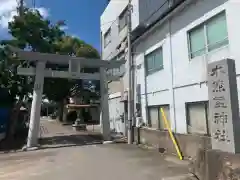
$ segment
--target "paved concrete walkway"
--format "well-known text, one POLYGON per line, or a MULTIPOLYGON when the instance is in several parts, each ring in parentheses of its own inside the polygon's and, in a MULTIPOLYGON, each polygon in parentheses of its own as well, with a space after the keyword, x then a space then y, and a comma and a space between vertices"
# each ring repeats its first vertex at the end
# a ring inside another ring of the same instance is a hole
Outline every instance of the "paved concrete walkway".
MULTIPOLYGON (((88 145, 80 141, 86 141, 86 136, 82 134, 76 133, 67 128, 51 124, 46 127, 45 132, 48 136, 48 138, 60 137, 61 135, 62 140, 67 139, 64 146, 60 146, 62 142, 61 143, 57 141, 55 146, 48 146, 44 149, 35 151, 6 154, 0 155, 0 179, 3 180, 60 180, 77 180, 81 179, 86 180, 123 180, 160 180, 165 177, 177 176, 187 174, 188 170, 187 165, 185 162, 180 161, 173 157, 165 157, 156 152, 141 149, 134 145, 120 144, 100 144, 88 145), (64 134, 58 134, 58 130, 62 133, 64 128, 64 134), (74 146, 70 146, 71 143, 75 144, 74 146), (54 135, 54 131, 57 133, 54 135), (54 136, 50 136, 51 133, 54 136)), ((94 139, 92 136, 90 139, 94 139)), ((175 178, 179 180, 181 178, 175 178)))
POLYGON ((89 130, 87 131, 80 131, 78 132, 73 130, 72 126, 67 125, 67 126, 60 125, 57 121, 52 121, 42 120, 40 126, 40 135, 41 139, 40 143, 42 147, 42 148, 65 147, 73 146, 97 144, 102 143, 102 137, 99 130, 93 130, 92 126, 89 126, 89 130))

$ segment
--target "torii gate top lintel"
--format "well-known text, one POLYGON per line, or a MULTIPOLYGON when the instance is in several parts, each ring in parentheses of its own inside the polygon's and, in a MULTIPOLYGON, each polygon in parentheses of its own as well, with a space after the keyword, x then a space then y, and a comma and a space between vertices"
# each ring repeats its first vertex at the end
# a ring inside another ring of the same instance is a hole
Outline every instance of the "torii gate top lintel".
POLYGON ((67 65, 74 61, 74 62, 78 62, 81 66, 82 67, 92 67, 96 68, 100 67, 109 68, 118 68, 126 62, 125 60, 115 61, 111 61, 98 59, 90 58, 77 57, 73 57, 66 55, 54 54, 35 52, 25 51, 18 48, 12 47, 10 45, 10 48, 17 56, 23 60, 32 61, 42 61, 54 64, 65 65, 67 65))

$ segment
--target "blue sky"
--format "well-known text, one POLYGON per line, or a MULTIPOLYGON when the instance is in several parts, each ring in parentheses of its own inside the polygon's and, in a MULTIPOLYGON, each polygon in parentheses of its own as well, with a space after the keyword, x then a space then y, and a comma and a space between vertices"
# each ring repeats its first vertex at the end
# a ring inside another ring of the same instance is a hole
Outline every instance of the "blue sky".
MULTIPOLYGON (((76 36, 88 43, 92 45, 99 50, 100 48, 100 17, 106 6, 108 0, 36 0, 36 6, 45 17, 55 22, 58 20, 65 20, 67 25, 65 31, 70 35, 76 36)), ((16 7, 16 0, 1 0, 2 8, 0 6, 0 39, 7 37, 7 33, 6 22, 11 20, 11 16, 14 15, 16 7)), ((28 5, 31 5, 32 0, 27 0, 28 5)))

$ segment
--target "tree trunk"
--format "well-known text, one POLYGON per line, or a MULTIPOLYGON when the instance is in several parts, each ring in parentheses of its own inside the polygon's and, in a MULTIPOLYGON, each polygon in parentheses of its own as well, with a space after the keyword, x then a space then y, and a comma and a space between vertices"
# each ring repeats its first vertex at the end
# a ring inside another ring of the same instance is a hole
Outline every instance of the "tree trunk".
POLYGON ((64 108, 63 102, 59 102, 58 105, 59 106, 58 109, 58 119, 61 123, 63 120, 63 106, 64 108))
POLYGON ((20 109, 23 103, 22 99, 19 99, 19 100, 15 106, 13 107, 10 118, 9 128, 7 133, 7 137, 13 137, 15 133, 16 127, 17 124, 20 111, 20 109))
POLYGON ((66 124, 67 120, 67 114, 68 114, 66 106, 65 108, 66 104, 65 103, 63 111, 63 122, 65 122, 66 124))
POLYGON ((65 114, 64 116, 65 111, 64 111, 66 103, 66 99, 64 99, 60 102, 59 103, 59 108, 58 113, 59 121, 62 122, 65 120, 65 114))
POLYGON ((8 127, 6 134, 6 136, 5 140, 1 142, 1 148, 6 149, 12 149, 16 147, 17 147, 19 142, 15 142, 16 127, 18 122, 18 120, 20 109, 23 103, 23 98, 20 98, 18 102, 13 106, 10 117, 8 127))

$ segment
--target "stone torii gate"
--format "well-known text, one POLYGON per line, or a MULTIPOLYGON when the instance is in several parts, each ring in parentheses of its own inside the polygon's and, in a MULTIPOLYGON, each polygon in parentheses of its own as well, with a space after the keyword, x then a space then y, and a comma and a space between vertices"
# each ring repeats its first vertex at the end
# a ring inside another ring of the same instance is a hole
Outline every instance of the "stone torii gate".
POLYGON ((114 75, 107 75, 107 70, 111 69, 118 68, 126 62, 124 61, 116 61, 112 62, 98 59, 89 59, 78 57, 73 57, 65 55, 51 54, 42 53, 36 52, 30 52, 15 48, 11 47, 11 49, 21 60, 25 60, 31 62, 36 62, 36 68, 28 68, 18 67, 18 74, 26 76, 35 76, 35 80, 33 92, 33 97, 31 109, 30 122, 27 143, 27 148, 34 147, 38 146, 38 140, 40 121, 40 116, 42 97, 44 81, 44 77, 59 78, 75 79, 92 80, 100 80, 101 104, 100 122, 101 126, 101 131, 103 135, 104 140, 110 140, 110 128, 109 115, 108 92, 108 81, 112 81, 120 79, 121 73, 114 75), (44 68, 46 67, 46 63, 61 65, 68 65, 69 67, 68 71, 58 71, 44 68), (81 73, 80 69, 84 67, 91 68, 100 68, 99 73, 81 73))

